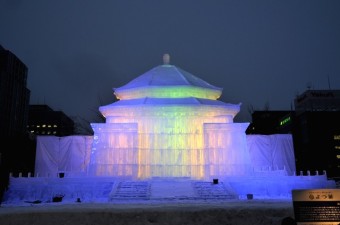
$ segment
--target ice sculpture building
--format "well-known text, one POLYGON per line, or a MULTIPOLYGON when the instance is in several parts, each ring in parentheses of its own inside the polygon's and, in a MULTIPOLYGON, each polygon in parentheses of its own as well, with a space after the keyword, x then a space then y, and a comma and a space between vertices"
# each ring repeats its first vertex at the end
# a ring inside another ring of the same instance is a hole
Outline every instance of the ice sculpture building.
POLYGON ((247 151, 245 130, 250 123, 233 123, 234 118, 240 110, 240 104, 229 104, 218 100, 222 93, 222 88, 216 87, 197 77, 169 63, 169 54, 164 54, 163 59, 164 63, 148 71, 121 87, 113 89, 118 101, 111 104, 102 106, 98 109, 106 119, 106 123, 91 123, 94 133, 94 137, 89 168, 89 174, 95 176, 126 176, 138 179, 156 177, 187 177, 197 179, 209 179, 216 176, 239 175, 249 174, 251 167, 249 152, 247 151))
POLYGON ((172 199, 236 199, 251 193, 260 198, 290 197, 292 189, 321 188, 335 188, 335 182, 327 179, 326 173, 313 175, 295 175, 294 154, 291 135, 271 135, 267 136, 249 135, 245 133, 248 123, 234 123, 234 118, 240 110, 240 104, 225 103, 218 100, 222 93, 222 88, 216 87, 193 75, 169 63, 169 56, 164 54, 164 63, 148 71, 121 87, 113 89, 118 101, 98 108, 106 119, 105 123, 92 123, 94 136, 71 136, 65 137, 37 136, 37 147, 35 165, 35 176, 19 177, 10 176, 10 185, 3 201, 9 204, 40 200, 49 202, 55 196, 64 196, 64 201, 74 202, 75 198, 90 202, 141 199, 147 200, 172 199), (212 185, 208 180, 216 181, 221 180, 221 185, 212 185))

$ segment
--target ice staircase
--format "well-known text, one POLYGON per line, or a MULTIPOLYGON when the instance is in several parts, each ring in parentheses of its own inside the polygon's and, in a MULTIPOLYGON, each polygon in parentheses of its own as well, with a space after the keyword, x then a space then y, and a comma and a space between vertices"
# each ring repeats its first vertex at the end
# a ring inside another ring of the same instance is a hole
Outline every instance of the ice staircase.
POLYGON ((233 190, 231 186, 227 183, 222 182, 215 184, 211 182, 193 182, 194 187, 197 194, 199 198, 204 199, 208 199, 212 200, 213 199, 217 200, 238 199, 238 194, 233 190))
POLYGON ((169 201, 176 200, 223 200, 238 199, 238 196, 229 185, 222 182, 214 185, 212 182, 197 181, 181 179, 156 179, 152 180, 140 181, 123 181, 119 182, 114 185, 110 194, 110 201, 129 200, 165 200, 169 201))
POLYGON ((144 181, 121 181, 117 183, 113 186, 112 190, 109 195, 109 199, 112 201, 113 200, 148 200, 150 197, 150 182, 144 181))

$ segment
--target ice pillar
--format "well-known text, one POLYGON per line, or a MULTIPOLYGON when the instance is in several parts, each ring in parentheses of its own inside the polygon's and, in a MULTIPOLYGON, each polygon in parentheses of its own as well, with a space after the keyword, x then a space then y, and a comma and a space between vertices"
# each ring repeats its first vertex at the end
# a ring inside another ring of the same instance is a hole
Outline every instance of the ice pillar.
POLYGON ((210 177, 232 176, 236 176, 249 175, 251 171, 251 166, 250 155, 247 148, 246 136, 245 131, 249 124, 250 123, 205 123, 204 126, 204 135, 205 157, 209 163, 209 171, 210 177))

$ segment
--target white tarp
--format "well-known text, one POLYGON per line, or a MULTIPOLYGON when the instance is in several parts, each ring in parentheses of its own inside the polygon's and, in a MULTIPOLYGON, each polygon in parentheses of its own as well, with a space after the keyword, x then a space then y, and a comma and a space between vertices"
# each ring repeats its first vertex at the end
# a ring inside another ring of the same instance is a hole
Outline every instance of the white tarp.
MULTIPOLYGON (((64 137, 48 136, 37 136, 37 143, 35 169, 35 173, 38 173, 43 176, 56 174, 60 172, 64 172, 69 175, 79 175, 86 174, 90 160, 91 150, 93 140, 93 136, 68 136, 64 137)), ((247 135, 247 143, 252 165, 255 171, 276 170, 281 170, 285 169, 290 176, 295 172, 295 160, 292 137, 290 134, 275 134, 273 135, 247 135)))
POLYGON ((35 165, 35 173, 44 176, 56 174, 60 172, 65 172, 76 175, 79 174, 86 174, 87 170, 87 165, 89 164, 90 158, 91 149, 93 140, 93 136, 67 136, 63 137, 49 136, 37 136, 36 160, 35 165))
POLYGON ((281 170, 285 169, 289 175, 293 175, 296 169, 295 164, 295 159, 292 135, 288 134, 276 134, 272 135, 247 135, 247 143, 253 166, 255 170, 277 170, 277 169, 281 170))

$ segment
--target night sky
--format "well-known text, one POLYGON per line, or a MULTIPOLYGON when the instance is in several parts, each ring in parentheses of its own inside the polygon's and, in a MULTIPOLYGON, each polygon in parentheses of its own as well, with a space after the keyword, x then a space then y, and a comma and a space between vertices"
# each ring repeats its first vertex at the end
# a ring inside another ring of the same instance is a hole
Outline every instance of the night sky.
POLYGON ((105 105, 115 101, 112 88, 120 87, 136 77, 161 64, 163 53, 169 53, 171 58, 170 63, 199 77, 211 84, 223 88, 222 101, 235 104, 242 103, 241 112, 235 121, 250 121, 249 109, 262 110, 269 106, 269 110, 290 110, 295 96, 309 89, 340 89, 340 0, 232 0, 167 0, 109 0, 96 1, 92 0, 0 0, 0 44, 18 56, 28 67, 28 87, 31 91, 31 104, 46 104, 55 110, 60 110, 71 116, 79 116, 91 121, 100 105, 105 105))

